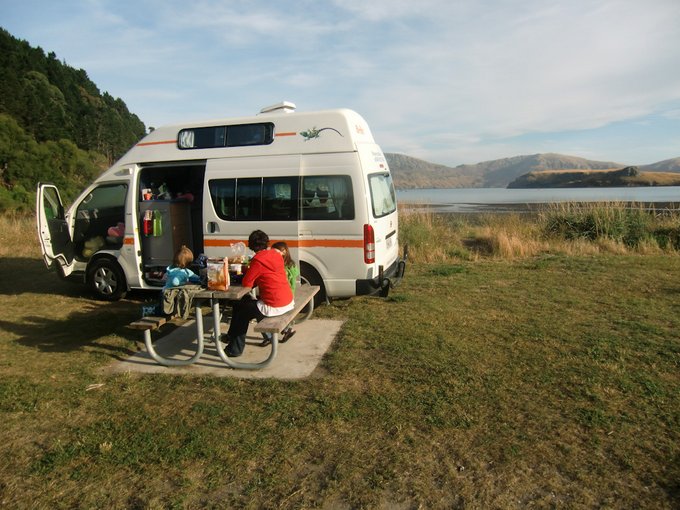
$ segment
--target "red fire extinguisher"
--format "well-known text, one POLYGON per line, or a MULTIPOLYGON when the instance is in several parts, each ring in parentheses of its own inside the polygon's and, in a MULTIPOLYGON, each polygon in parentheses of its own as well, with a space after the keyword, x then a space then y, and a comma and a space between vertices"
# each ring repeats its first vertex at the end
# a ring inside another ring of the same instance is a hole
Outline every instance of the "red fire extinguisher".
POLYGON ((144 216, 142 224, 143 230, 144 235, 147 236, 152 235, 153 231, 153 216, 151 210, 146 210, 144 216))

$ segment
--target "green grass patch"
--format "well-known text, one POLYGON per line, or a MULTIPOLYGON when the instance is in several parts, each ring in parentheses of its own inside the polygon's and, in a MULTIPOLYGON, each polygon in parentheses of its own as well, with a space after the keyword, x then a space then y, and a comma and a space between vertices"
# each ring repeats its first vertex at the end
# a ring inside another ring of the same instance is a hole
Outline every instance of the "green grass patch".
POLYGON ((6 507, 69 508, 448 508, 601 507, 674 508, 680 494, 680 259, 676 254, 572 256, 546 252, 535 257, 422 262, 410 265, 405 280, 384 299, 364 297, 334 302, 315 311, 316 318, 344 318, 344 326, 318 371, 307 380, 287 381, 160 375, 108 375, 104 368, 138 349, 139 334, 123 327, 138 315, 142 294, 117 303, 92 302, 82 289, 48 275, 36 257, 3 261, 2 321, 0 348, 0 499, 6 507))

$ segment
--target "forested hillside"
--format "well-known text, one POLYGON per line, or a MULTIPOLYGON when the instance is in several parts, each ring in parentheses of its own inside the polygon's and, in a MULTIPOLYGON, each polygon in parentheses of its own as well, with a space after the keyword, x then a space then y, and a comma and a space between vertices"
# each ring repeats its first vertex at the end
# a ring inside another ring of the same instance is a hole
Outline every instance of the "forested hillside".
POLYGON ((59 185, 68 199, 104 168, 124 153, 145 134, 146 128, 140 119, 130 112, 122 100, 101 92, 82 69, 75 69, 59 61, 53 52, 48 53, 14 37, 5 30, 0 28, 0 68, 2 75, 0 82, 0 211, 30 209, 35 185, 40 180, 50 180, 59 185))

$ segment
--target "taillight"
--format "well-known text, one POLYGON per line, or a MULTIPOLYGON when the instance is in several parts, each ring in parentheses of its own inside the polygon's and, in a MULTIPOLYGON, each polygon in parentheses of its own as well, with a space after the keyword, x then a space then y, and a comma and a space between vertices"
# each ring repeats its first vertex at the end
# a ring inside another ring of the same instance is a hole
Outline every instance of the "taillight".
POLYGON ((375 262, 375 241, 374 230, 372 226, 368 224, 364 224, 364 260, 366 264, 371 264, 375 262))

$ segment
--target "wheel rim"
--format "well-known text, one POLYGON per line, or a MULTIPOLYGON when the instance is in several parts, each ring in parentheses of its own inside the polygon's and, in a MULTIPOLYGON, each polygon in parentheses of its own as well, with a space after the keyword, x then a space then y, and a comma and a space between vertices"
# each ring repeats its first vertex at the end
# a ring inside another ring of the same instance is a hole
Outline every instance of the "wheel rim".
POLYGON ((108 268, 100 267, 95 272, 93 281, 98 292, 104 295, 112 295, 116 290, 118 286, 115 273, 108 268))

